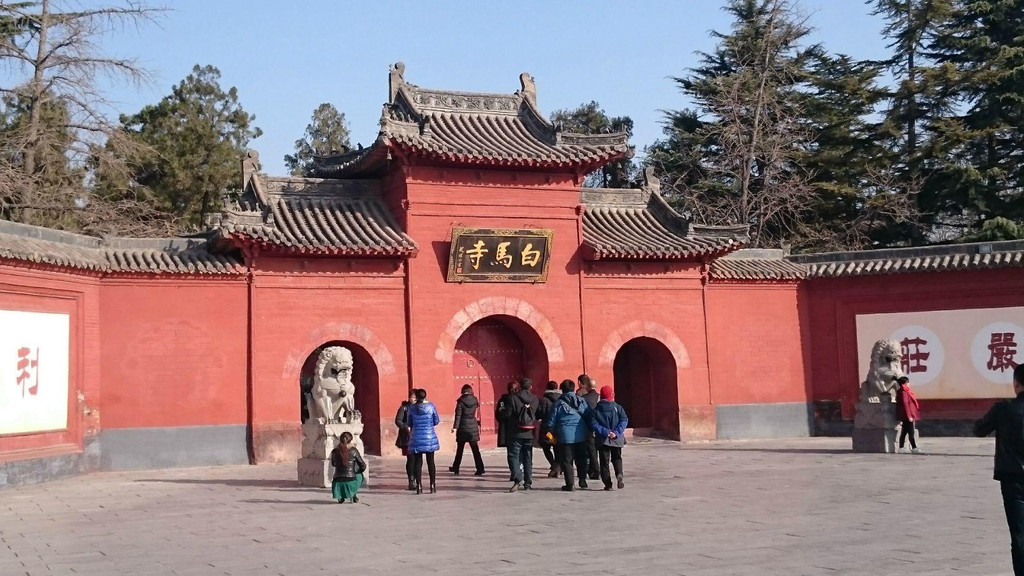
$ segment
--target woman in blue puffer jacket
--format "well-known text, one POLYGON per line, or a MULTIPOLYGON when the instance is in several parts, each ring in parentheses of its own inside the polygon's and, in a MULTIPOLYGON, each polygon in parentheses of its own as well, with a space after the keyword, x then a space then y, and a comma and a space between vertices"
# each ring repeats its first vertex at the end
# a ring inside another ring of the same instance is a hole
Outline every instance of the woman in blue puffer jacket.
POLYGON ((588 430, 586 421, 590 408, 586 401, 575 394, 575 381, 565 380, 560 384, 561 396, 552 405, 545 427, 554 433, 557 439, 558 461, 566 483, 561 490, 568 491, 574 490, 574 481, 573 472, 574 464, 579 476, 579 486, 587 489, 587 446, 586 441, 588 430))
POLYGON ((440 421, 436 408, 432 403, 426 400, 427 392, 423 389, 416 389, 417 402, 409 407, 407 420, 411 429, 408 445, 408 452, 415 456, 414 467, 414 472, 417 494, 422 494, 422 467, 425 454, 428 468, 430 493, 436 493, 436 472, 434 454, 439 448, 439 442, 434 428, 440 421))

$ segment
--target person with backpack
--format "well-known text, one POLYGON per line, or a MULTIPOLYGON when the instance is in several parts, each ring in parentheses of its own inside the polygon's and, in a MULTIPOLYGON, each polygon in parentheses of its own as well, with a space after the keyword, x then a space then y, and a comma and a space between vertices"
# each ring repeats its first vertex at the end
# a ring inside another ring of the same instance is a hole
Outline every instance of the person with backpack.
POLYGON ((555 455, 555 444, 549 441, 548 436, 549 432, 551 432, 547 426, 547 420, 549 416, 553 405, 558 399, 561 393, 558 387, 558 383, 552 380, 547 383, 545 391, 538 401, 538 406, 536 412, 536 416, 539 427, 539 433, 538 442, 542 449, 546 460, 550 468, 548 474, 548 478, 556 478, 559 473, 559 466, 558 461, 555 455))
POLYGON ((560 385, 562 394, 554 404, 547 420, 547 427, 555 433, 557 440, 558 454, 561 468, 566 484, 562 487, 562 491, 574 491, 573 463, 579 475, 579 488, 587 488, 587 452, 586 438, 588 430, 586 423, 590 409, 586 402, 575 394, 575 382, 566 378, 560 385))
POLYGON ((901 423, 901 429, 898 452, 904 452, 905 441, 909 436, 911 452, 915 454, 922 454, 916 443, 916 423, 920 418, 920 404, 911 389, 908 377, 902 376, 897 380, 896 415, 901 423))
POLYGON ((479 447, 479 409, 480 403, 473 393, 472 385, 466 384, 461 388, 461 395, 456 403, 454 420, 452 430, 456 435, 457 449, 453 464, 448 470, 458 476, 464 452, 465 444, 470 444, 476 470, 474 475, 479 476, 483 475, 485 471, 479 447))
POLYGON ((510 396, 507 432, 507 456, 513 484, 508 492, 513 493, 520 489, 527 490, 532 490, 532 459, 534 436, 537 424, 536 417, 537 398, 531 391, 533 382, 529 377, 523 377, 519 384, 519 391, 510 396))
POLYGON ((600 466, 600 477, 604 485, 604 490, 609 491, 613 489, 609 465, 609 461, 615 472, 618 489, 624 489, 624 482, 621 456, 622 448, 625 444, 625 430, 628 423, 628 419, 623 407, 615 402, 613 389, 609 386, 603 386, 600 391, 600 400, 590 414, 589 423, 594 434, 599 452, 600 466))

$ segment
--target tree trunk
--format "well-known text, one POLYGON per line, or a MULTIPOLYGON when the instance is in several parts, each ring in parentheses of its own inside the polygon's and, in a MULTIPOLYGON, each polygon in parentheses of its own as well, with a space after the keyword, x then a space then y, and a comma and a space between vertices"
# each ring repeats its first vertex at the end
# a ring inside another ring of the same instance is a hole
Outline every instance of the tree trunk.
POLYGON ((34 214, 36 162, 42 130, 41 123, 41 112, 44 96, 44 75, 48 29, 49 25, 50 5, 49 0, 42 0, 40 17, 38 43, 29 97, 29 123, 25 145, 24 160, 24 170, 29 180, 26 184, 23 199, 22 222, 33 224, 35 219, 34 214))

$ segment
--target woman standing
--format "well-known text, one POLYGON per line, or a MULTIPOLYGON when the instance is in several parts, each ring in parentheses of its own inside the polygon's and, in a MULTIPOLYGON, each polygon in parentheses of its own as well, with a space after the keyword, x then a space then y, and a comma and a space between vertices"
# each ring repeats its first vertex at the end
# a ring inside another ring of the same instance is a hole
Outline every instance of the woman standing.
POLYGON ((357 493, 362 484, 362 475, 366 468, 366 464, 353 442, 353 437, 350 432, 341 433, 339 445, 331 452, 331 462, 334 469, 334 475, 332 483, 332 494, 338 503, 343 503, 349 497, 354 504, 359 502, 357 493))
POLYGON ((622 449, 625 444, 625 430, 628 424, 628 419, 623 407, 614 401, 614 392, 611 386, 603 386, 600 391, 600 400, 590 414, 590 425, 595 435, 596 444, 599 451, 599 473, 604 485, 604 490, 608 491, 613 490, 609 462, 614 469, 618 489, 624 489, 624 481, 621 455, 622 449))
POLYGON ((396 441, 396 447, 400 448, 403 454, 406 458, 406 470, 408 481, 408 490, 415 490, 413 470, 414 464, 414 460, 413 455, 408 452, 408 444, 410 431, 410 427, 408 419, 408 408, 416 402, 416 397, 415 390, 411 390, 408 401, 403 401, 396 414, 395 423, 398 428, 398 433, 396 441))
POLYGON ((456 435, 457 449, 453 464, 449 469, 453 474, 458 475, 464 452, 465 444, 469 444, 472 451, 476 470, 475 475, 480 476, 485 473, 484 466, 478 444, 479 440, 479 402, 473 393, 472 385, 466 384, 461 388, 461 395, 456 404, 454 421, 452 430, 456 435))
POLYGON ((427 394, 425 389, 416 389, 416 403, 410 406, 408 412, 408 421, 411 428, 408 450, 414 457, 414 473, 416 494, 422 494, 422 468, 424 456, 426 456, 430 485, 430 493, 436 493, 436 472, 434 454, 439 448, 439 442, 434 427, 440 422, 436 407, 426 399, 427 394))

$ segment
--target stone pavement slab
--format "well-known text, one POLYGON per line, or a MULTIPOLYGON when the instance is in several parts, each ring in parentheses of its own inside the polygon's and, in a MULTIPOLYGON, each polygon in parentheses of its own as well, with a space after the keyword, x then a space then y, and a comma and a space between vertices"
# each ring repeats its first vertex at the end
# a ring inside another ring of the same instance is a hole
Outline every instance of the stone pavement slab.
POLYGON ((627 489, 605 493, 594 480, 590 490, 565 493, 541 471, 532 492, 509 493, 503 452, 486 452, 487 476, 451 476, 448 457, 438 457, 439 493, 417 496, 405 490, 404 460, 379 460, 373 470, 373 486, 362 493, 360 504, 336 504, 327 491, 297 485, 294 465, 240 466, 106 473, 0 491, 0 575, 152 575, 461 574, 555 574, 606 575, 675 574, 692 576, 907 575, 1011 575, 1008 538, 997 483, 991 479, 993 440, 966 438, 922 439, 926 455, 853 454, 847 438, 804 439, 683 444, 634 438, 624 451, 627 489))

